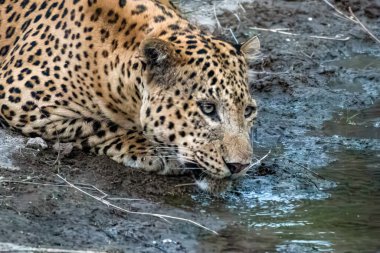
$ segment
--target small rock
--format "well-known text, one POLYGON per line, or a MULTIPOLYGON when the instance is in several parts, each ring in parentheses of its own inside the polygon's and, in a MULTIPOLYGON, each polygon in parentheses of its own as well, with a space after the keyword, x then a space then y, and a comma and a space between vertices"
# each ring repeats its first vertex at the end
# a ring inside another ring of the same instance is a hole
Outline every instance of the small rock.
POLYGON ((73 144, 71 143, 56 143, 53 145, 53 149, 58 153, 58 151, 61 155, 66 156, 68 155, 72 152, 73 148, 73 144))
POLYGON ((165 239, 161 241, 165 244, 167 243, 171 243, 174 242, 170 239, 165 239))
POLYGON ((34 149, 43 149, 41 150, 48 148, 48 146, 46 142, 41 138, 39 137, 35 137, 37 138, 32 138, 28 139, 27 144, 26 142, 26 147, 34 149))

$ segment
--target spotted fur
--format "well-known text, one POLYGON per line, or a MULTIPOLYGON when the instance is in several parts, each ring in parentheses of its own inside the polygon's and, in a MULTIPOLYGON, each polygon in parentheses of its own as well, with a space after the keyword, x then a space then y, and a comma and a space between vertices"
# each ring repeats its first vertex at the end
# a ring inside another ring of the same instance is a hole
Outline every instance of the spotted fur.
POLYGON ((256 115, 256 103, 250 96, 247 83, 247 56, 258 49, 258 42, 256 38, 243 45, 232 45, 203 32, 183 18, 178 10, 167 0, 0 0, 0 122, 29 136, 40 136, 48 140, 58 140, 62 142, 74 142, 78 147, 100 154, 104 154, 125 165, 165 174, 186 168, 187 164, 195 164, 208 174, 217 178, 229 177, 233 173, 238 172, 251 161, 252 153, 248 134, 256 115))

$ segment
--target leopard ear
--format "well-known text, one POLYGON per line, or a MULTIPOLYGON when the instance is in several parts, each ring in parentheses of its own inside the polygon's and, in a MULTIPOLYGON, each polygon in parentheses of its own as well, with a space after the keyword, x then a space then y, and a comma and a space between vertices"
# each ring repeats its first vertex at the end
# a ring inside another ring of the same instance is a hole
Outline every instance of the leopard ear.
POLYGON ((174 46, 169 42, 156 38, 148 38, 143 41, 140 46, 140 52, 144 59, 147 65, 152 69, 164 69, 174 64, 176 60, 175 57, 174 46))
POLYGON ((162 85, 167 85, 169 86, 175 83, 177 74, 176 67, 181 61, 180 57, 175 52, 175 48, 173 44, 169 42, 156 38, 148 38, 143 41, 140 46, 140 54, 147 66, 147 79, 150 84, 154 79, 154 83, 162 85))
POLYGON ((260 49, 260 42, 257 36, 255 36, 253 37, 241 45, 241 49, 240 47, 241 52, 243 52, 247 58, 247 59, 251 59, 255 57, 259 53, 260 49))

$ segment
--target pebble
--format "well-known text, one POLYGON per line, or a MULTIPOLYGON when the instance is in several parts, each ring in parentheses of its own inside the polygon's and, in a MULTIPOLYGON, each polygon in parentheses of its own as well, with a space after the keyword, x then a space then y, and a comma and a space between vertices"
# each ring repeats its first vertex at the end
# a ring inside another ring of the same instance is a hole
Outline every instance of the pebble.
POLYGON ((34 149, 41 149, 43 150, 48 148, 48 146, 46 142, 41 138, 39 137, 35 137, 37 138, 32 138, 28 139, 27 144, 26 142, 26 147, 34 149))

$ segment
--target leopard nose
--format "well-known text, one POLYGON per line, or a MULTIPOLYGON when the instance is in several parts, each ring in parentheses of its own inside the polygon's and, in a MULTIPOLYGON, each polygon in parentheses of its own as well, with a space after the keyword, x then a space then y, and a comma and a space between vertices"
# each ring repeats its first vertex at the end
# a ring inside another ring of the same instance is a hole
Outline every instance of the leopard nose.
POLYGON ((231 173, 232 174, 237 174, 239 173, 246 168, 249 164, 233 163, 226 163, 227 166, 231 173))

